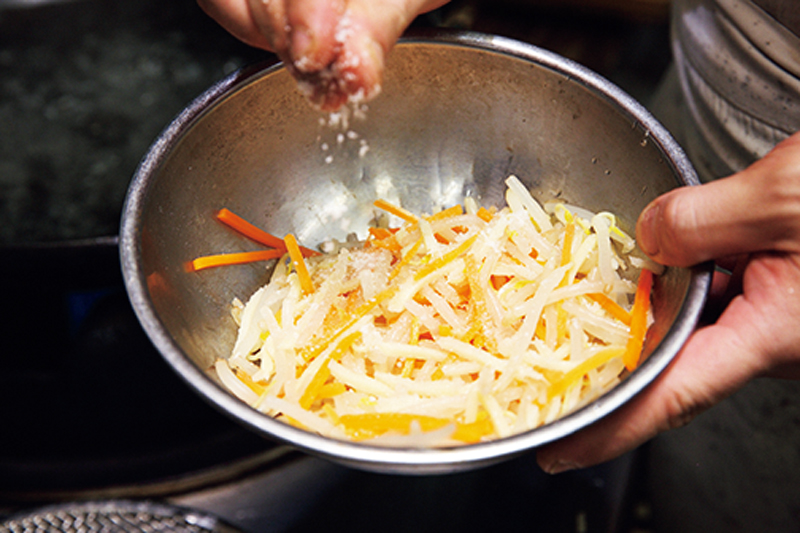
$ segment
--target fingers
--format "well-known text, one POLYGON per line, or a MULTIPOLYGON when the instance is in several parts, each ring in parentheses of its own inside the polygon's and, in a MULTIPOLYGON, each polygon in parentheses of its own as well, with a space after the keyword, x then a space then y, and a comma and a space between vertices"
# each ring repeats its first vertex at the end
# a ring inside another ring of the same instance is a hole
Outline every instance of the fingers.
MULTIPOLYGON (((334 57, 331 63, 320 61, 310 63, 313 68, 298 68, 302 73, 299 78, 313 104, 325 110, 334 110, 349 100, 362 101, 371 99, 380 92, 386 57, 403 32, 418 14, 444 4, 447 0, 348 0, 334 35, 334 57)), ((314 30, 311 23, 321 24, 329 22, 322 16, 313 21, 307 17, 306 22, 314 33, 321 34, 321 30, 314 30)), ((297 58, 298 50, 293 48, 292 55, 297 58)), ((292 47, 296 46, 298 41, 292 40, 292 47)), ((306 16, 310 11, 304 10, 306 16)))
POLYGON ((205 13, 215 20, 232 35, 249 45, 259 48, 273 50, 271 44, 253 18, 247 0, 198 0, 198 3, 205 13))
POLYGON ((637 226, 637 240, 641 249, 655 260, 667 265, 686 266, 717 258, 767 250, 792 251, 800 250, 800 132, 776 146, 772 152, 746 169, 729 177, 697 187, 687 187, 671 191, 652 202, 640 216, 637 226))
POLYGON ((367 100, 379 94, 386 56, 400 36, 417 15, 445 4, 449 0, 198 0, 201 7, 231 33, 248 44, 273 51, 279 56, 314 105, 324 110, 335 110, 349 100, 367 100))
POLYGON ((337 35, 341 26, 341 21, 345 11, 345 0, 327 0, 323 2, 316 0, 295 0, 287 3, 286 10, 286 16, 291 35, 288 42, 289 54, 296 68, 302 72, 315 72, 324 69, 334 61, 341 48, 342 35, 337 35))
MULTIPOLYGON (((284 0, 239 0, 247 3, 250 19, 264 39, 269 43, 269 49, 275 52, 285 62, 292 62, 289 54, 290 32, 286 7, 284 0)), ((233 0, 212 0, 216 2, 233 0)))

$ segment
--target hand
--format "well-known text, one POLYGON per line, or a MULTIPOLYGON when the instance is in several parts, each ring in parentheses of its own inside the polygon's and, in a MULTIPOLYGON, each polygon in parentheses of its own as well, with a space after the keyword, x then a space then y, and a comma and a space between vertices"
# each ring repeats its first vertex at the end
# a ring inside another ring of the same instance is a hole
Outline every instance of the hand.
POLYGON ((800 133, 796 133, 748 168, 727 178, 696 187, 687 187, 672 191, 654 200, 639 217, 636 236, 642 250, 655 260, 667 265, 687 266, 713 259, 733 272, 732 276, 715 273, 710 303, 723 309, 716 322, 698 329, 663 374, 630 402, 596 424, 539 450, 536 458, 543 469, 551 473, 590 466, 617 457, 664 431, 685 425, 701 412, 722 400, 759 375, 800 379, 800 133))
POLYGON ((449 0, 197 0, 202 9, 236 37, 248 44, 275 52, 298 81, 301 89, 315 105, 324 110, 335 110, 349 100, 367 100, 379 93, 386 56, 402 33, 417 15, 444 5, 449 0))

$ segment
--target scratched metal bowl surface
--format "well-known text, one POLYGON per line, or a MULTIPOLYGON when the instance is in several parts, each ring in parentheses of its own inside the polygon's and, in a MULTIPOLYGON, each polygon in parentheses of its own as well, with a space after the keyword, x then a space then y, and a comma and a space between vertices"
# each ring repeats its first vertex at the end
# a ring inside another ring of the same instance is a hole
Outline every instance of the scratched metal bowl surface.
POLYGON ((612 412, 642 390, 668 365, 696 325, 710 284, 711 268, 670 269, 657 280, 654 295, 655 322, 645 343, 645 362, 613 390, 579 411, 538 429, 497 441, 444 449, 388 448, 328 439, 282 423, 252 409, 227 392, 210 369, 215 358, 228 356, 237 332, 228 309, 235 296, 244 300, 266 280, 263 263, 188 274, 185 262, 204 254, 257 249, 253 244, 232 234, 214 220, 214 212, 225 206, 276 235, 292 232, 307 246, 355 232, 363 236, 372 214, 371 202, 379 196, 397 198, 412 211, 427 212, 462 201, 465 195, 477 196, 482 205, 503 205, 504 178, 515 173, 540 200, 557 196, 591 210, 611 210, 629 231, 647 202, 674 187, 697 184, 696 174, 679 146, 645 108, 604 78, 563 57, 514 40, 467 32, 430 32, 404 38, 390 55, 381 95, 369 104, 364 120, 352 117, 347 128, 330 127, 330 117, 310 108, 281 64, 242 70, 219 82, 189 105, 156 139, 131 182, 122 218, 121 257, 127 290, 142 325, 169 365, 201 396, 228 415, 266 437, 351 466, 374 471, 419 474, 452 472, 485 466, 515 456, 572 433, 612 412))

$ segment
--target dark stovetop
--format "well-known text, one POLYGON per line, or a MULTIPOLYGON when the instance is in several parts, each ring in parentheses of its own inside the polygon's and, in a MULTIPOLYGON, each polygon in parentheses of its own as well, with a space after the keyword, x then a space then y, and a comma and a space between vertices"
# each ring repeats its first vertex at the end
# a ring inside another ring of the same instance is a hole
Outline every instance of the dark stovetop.
POLYGON ((225 74, 267 55, 235 41, 189 1, 156 2, 149 0, 122 2, 103 0, 78 0, 31 8, 4 10, 0 1, 0 189, 0 244, 57 240, 116 235, 123 197, 137 164, 155 137, 188 102, 225 74))

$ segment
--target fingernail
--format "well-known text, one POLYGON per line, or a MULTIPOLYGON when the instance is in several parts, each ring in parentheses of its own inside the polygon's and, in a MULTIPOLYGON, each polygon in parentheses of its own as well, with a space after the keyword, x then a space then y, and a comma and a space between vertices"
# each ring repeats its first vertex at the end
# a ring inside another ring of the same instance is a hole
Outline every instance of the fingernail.
POLYGON ((641 214, 638 221, 636 235, 639 247, 644 253, 651 257, 657 255, 659 251, 658 242, 656 236, 656 224, 657 226, 660 210, 660 202, 651 202, 641 214))
POLYGON ((313 36, 313 34, 308 28, 298 27, 292 33, 292 56, 296 68, 302 72, 306 72, 314 70, 318 68, 313 60, 313 57, 315 53, 316 41, 313 36))
POLYGON ((542 469, 547 473, 553 475, 577 469, 579 465, 575 463, 570 461, 557 460, 542 469))

